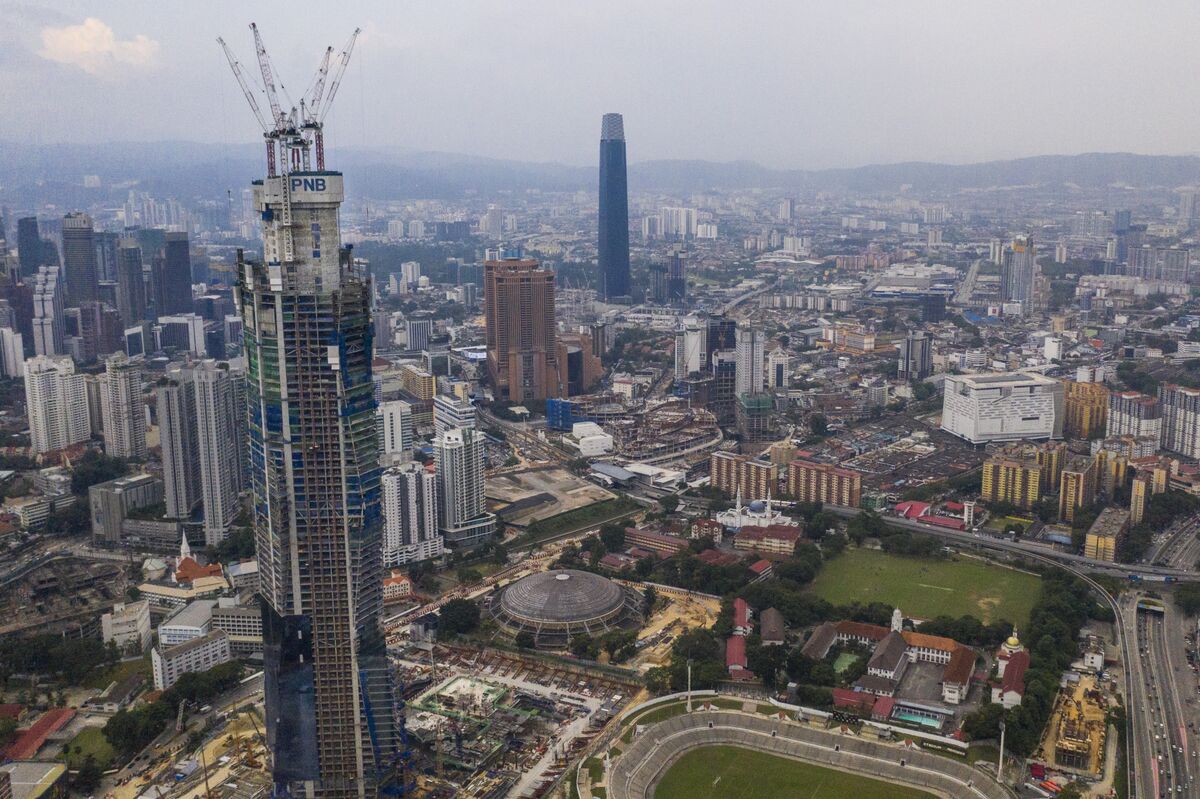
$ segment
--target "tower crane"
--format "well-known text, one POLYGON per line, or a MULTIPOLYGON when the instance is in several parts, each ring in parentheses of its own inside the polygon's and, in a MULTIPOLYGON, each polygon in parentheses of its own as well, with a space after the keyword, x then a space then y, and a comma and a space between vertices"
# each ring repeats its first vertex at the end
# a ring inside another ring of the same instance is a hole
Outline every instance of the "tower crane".
POLYGON ((276 73, 257 25, 251 22, 250 26, 263 85, 252 87, 242 66, 222 37, 217 39, 223 50, 242 91, 263 132, 267 147, 268 177, 277 177, 280 169, 285 173, 310 169, 310 152, 315 143, 317 170, 324 170, 323 123, 340 85, 361 28, 356 28, 337 57, 333 76, 325 90, 330 70, 334 64, 333 47, 327 45, 307 97, 302 97, 298 108, 292 104, 283 83, 277 81, 276 73), (270 114, 265 113, 257 98, 258 93, 265 95, 270 114), (281 91, 290 108, 285 109, 280 99, 281 91))

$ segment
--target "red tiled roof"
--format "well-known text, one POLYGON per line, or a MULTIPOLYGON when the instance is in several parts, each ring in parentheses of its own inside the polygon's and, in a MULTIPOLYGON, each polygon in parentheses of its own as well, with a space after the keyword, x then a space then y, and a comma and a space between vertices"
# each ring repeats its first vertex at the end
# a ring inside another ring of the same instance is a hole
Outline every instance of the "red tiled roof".
POLYGON ((756 574, 760 575, 771 569, 773 564, 769 560, 761 559, 750 566, 749 569, 756 574))
POLYGON ((909 646, 950 652, 952 653, 959 648, 959 644, 950 638, 909 631, 904 631, 902 635, 909 646))
POLYGON ((64 727, 75 716, 76 710, 69 708, 57 708, 46 712, 25 731, 18 736, 16 740, 11 743, 5 752, 6 758, 14 760, 24 760, 32 758, 44 744, 46 740, 50 735, 64 727))
POLYGON ((895 506, 896 513, 910 519, 915 519, 928 513, 930 508, 929 503, 917 501, 908 501, 900 503, 895 506))
POLYGON ((1019 651, 1009 658, 1001 681, 1001 688, 1003 693, 1014 692, 1023 697, 1025 689, 1024 677, 1030 661, 1030 657, 1027 651, 1019 651))
POLYGON ((836 631, 840 635, 865 638, 869 640, 880 641, 890 632, 890 628, 865 623, 843 620, 836 623, 836 631))
POLYGON ((733 605, 733 624, 738 627, 747 626, 749 623, 749 607, 747 602, 743 599, 739 597, 734 600, 733 605))
POLYGON ((736 535, 740 540, 757 541, 768 539, 777 539, 792 542, 798 541, 803 535, 798 528, 784 525, 771 525, 764 527, 742 527, 736 535))
POLYGON ((928 515, 920 518, 920 522, 932 525, 945 527, 962 531, 965 527, 965 523, 961 518, 956 518, 928 515))
POLYGON ((889 718, 894 708, 896 698, 887 696, 879 696, 876 699, 872 712, 873 717, 885 720, 889 718))
POLYGON ((202 566, 194 559, 190 557, 184 557, 176 565, 175 576, 177 582, 192 582, 197 579, 205 577, 219 577, 223 575, 222 566, 218 563, 210 564, 206 566, 202 566))
POLYGON ((15 720, 19 720, 21 716, 25 711, 25 706, 17 703, 0 704, 0 718, 10 718, 15 720))
POLYGON ((833 688, 832 693, 834 707, 847 707, 870 710, 875 707, 878 700, 874 694, 843 688, 833 688))
POLYGON ((951 501, 944 502, 942 507, 947 511, 954 512, 961 512, 964 508, 962 503, 951 501))
POLYGON ((747 665, 746 656, 746 641, 744 637, 740 636, 732 636, 727 639, 726 648, 726 662, 727 668, 733 666, 739 666, 744 669, 747 665))
POLYGON ((948 683, 965 685, 969 682, 975 661, 975 652, 967 647, 958 647, 953 653, 943 672, 943 682, 948 683))
POLYGON ((697 559, 708 565, 728 565, 738 562, 739 558, 731 554, 715 549, 709 549, 700 553, 697 557, 697 559))

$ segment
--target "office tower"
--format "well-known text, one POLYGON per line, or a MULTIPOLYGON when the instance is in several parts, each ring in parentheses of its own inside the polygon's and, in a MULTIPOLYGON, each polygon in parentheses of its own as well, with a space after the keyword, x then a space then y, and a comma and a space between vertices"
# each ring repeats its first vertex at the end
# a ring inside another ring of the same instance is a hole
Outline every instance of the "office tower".
POLYGON ((517 403, 547 399, 555 394, 557 370, 557 337, 555 317, 555 274, 541 267, 536 260, 508 258, 484 263, 487 369, 497 400, 517 403))
POLYGON ((712 380, 707 407, 717 418, 719 423, 725 424, 734 420, 736 409, 738 364, 735 351, 723 350, 711 353, 710 359, 712 380))
POLYGON ((204 518, 205 543, 211 546, 219 544, 227 535, 238 508, 239 473, 238 450, 244 446, 244 440, 238 440, 236 418, 240 410, 236 404, 234 381, 228 364, 206 359, 193 369, 194 402, 197 431, 196 440, 199 457, 199 475, 204 518))
POLYGON ((1159 399, 1132 391, 1109 393, 1105 437, 1121 436, 1152 437, 1157 440, 1162 437, 1163 418, 1164 414, 1159 399))
POLYGON ((433 327, 432 319, 426 318, 405 319, 407 350, 418 352, 428 350, 433 327))
POLYGON ((371 282, 341 246, 338 224, 344 178, 336 171, 273 174, 253 185, 254 209, 262 222, 264 262, 238 262, 235 291, 244 320, 250 480, 263 613, 265 714, 275 784, 291 786, 292 795, 350 797, 375 791, 375 777, 387 764, 374 765, 374 752, 395 752, 394 684, 380 627, 382 600, 381 498, 370 343, 371 282))
POLYGON ((438 476, 422 464, 411 462, 385 470, 382 477, 384 526, 383 561, 385 566, 395 566, 441 556, 444 550, 444 537, 438 533, 437 519, 438 511, 438 476))
POLYGON ((666 304, 668 301, 667 297, 668 269, 666 261, 659 259, 655 259, 650 265, 651 289, 650 298, 654 303, 661 304, 666 304))
POLYGON ((21 277, 26 278, 31 277, 43 263, 43 246, 36 217, 23 217, 18 220, 17 241, 21 277))
POLYGON ((927 323, 937 323, 945 321, 946 317, 946 296, 943 294, 925 294, 920 298, 919 303, 921 317, 921 321, 927 323))
POLYGON ((89 439, 92 433, 89 414, 89 407, 84 375, 76 373, 73 361, 67 356, 38 356, 26 360, 24 367, 26 402, 29 421, 32 451, 36 454, 57 450, 89 439))
POLYGON ((706 329, 695 317, 684 320, 684 328, 676 333, 675 346, 675 379, 680 380, 700 371, 706 368, 705 348, 706 342, 706 329))
POLYGON ((721 316, 708 319, 705 347, 705 358, 710 358, 713 353, 725 350, 734 350, 736 346, 736 340, 737 324, 734 320, 721 316))
POLYGON ((147 305, 142 255, 137 239, 127 237, 120 240, 118 255, 117 307, 124 325, 130 328, 144 320, 147 305))
POLYGON ((38 266, 32 285, 32 325, 34 352, 38 355, 54 355, 65 354, 64 343, 64 293, 59 266, 38 266))
POLYGON ((105 372, 101 379, 101 398, 104 427, 105 452, 111 457, 145 459, 147 454, 145 408, 142 399, 142 368, 140 362, 132 361, 122 352, 107 358, 105 372))
POLYGON ((834 466, 830 464, 818 463, 799 459, 789 462, 787 473, 787 485, 788 495, 794 500, 801 502, 816 502, 824 504, 858 508, 861 500, 861 476, 859 472, 834 466))
POLYGON ((777 214, 780 221, 788 222, 792 220, 794 215, 794 199, 790 198, 783 198, 779 203, 777 209, 777 214))
POLYGON ((745 444, 759 443, 774 440, 776 435, 775 426, 774 403, 771 396, 763 393, 748 393, 738 393, 734 407, 735 420, 741 442, 745 444))
POLYGON ((932 373, 932 343, 929 337, 923 332, 912 332, 907 335, 905 339, 899 342, 898 379, 906 381, 923 380, 932 373))
POLYGON ((117 280, 118 264, 119 234, 113 232, 97 231, 94 236, 97 280, 113 282, 117 280))
POLYGON ((78 335, 82 342, 83 363, 91 363, 123 349, 122 333, 123 329, 119 313, 105 302, 87 301, 75 309, 68 309, 68 315, 74 310, 78 326, 78 335))
POLYGON ((1001 284, 1002 298, 1007 301, 1027 304, 1032 298, 1036 272, 1036 253, 1032 236, 1018 236, 1013 241, 1010 249, 1005 252, 1001 276, 1001 284))
POLYGON ((457 547, 470 547, 484 542, 495 533, 496 517, 485 509, 483 457, 484 440, 481 433, 472 429, 453 429, 436 436, 433 444, 438 481, 439 509, 439 529, 447 542, 457 547))
POLYGON ((1005 373, 981 375, 951 375, 946 377, 943 402, 942 429, 975 444, 997 441, 1062 437, 1063 411, 1063 388, 1059 381, 1034 373, 1005 373))
POLYGON ((65 216, 62 223, 63 261, 68 301, 67 305, 76 307, 83 302, 96 300, 98 281, 95 244, 95 237, 92 218, 84 213, 72 213, 65 216))
POLYGON ((193 374, 191 366, 173 365, 156 386, 156 407, 159 430, 167 518, 189 519, 201 500, 200 469, 196 419, 196 392, 193 383, 193 374))
POLYGON ((0 367, 4 376, 10 378, 22 377, 24 373, 24 348, 22 334, 9 327, 0 328, 0 367))
POLYGON ((474 429, 476 425, 475 407, 469 400, 446 396, 439 393, 433 400, 433 410, 435 434, 441 434, 452 429, 474 429))
POLYGON ((1099 383, 1087 382, 1064 381, 1064 402, 1065 406, 1064 435, 1068 438, 1079 438, 1088 439, 1105 434, 1109 401, 1109 390, 1099 383))
POLYGON ((672 303, 681 302, 686 299, 686 262, 685 251, 680 247, 674 247, 667 256, 666 285, 666 302, 672 303))
POLYGON ((599 179, 598 255, 600 296, 606 301, 613 302, 631 296, 630 273, 628 203, 626 148, 622 115, 610 113, 603 116, 600 146, 599 179))
POLYGON ((412 405, 402 400, 393 400, 379 404, 377 414, 379 433, 381 441, 381 453, 391 460, 406 461, 412 459, 413 434, 412 405))
POLYGON ((161 276, 161 303, 156 312, 160 315, 192 313, 194 309, 192 299, 192 278, 189 241, 187 232, 166 232, 165 237, 161 276))
POLYGON ((789 387, 790 379, 790 360, 786 351, 781 348, 775 348, 768 356, 768 388, 778 391, 785 390, 789 387))
POLYGON ((761 330, 738 327, 736 334, 736 380, 735 391, 738 397, 744 394, 757 394, 763 392, 764 380, 764 335, 761 330))
POLYGON ((1192 459, 1200 458, 1200 389, 1191 388, 1174 384, 1163 384, 1158 387, 1162 416, 1161 443, 1162 449, 1181 454, 1192 459))

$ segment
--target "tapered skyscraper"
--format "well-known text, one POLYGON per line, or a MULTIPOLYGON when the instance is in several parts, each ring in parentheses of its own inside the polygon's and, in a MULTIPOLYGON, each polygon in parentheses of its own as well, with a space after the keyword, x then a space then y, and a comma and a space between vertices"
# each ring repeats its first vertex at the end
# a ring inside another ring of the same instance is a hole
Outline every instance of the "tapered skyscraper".
POLYGON ((629 297, 631 292, 630 279, 628 204, 626 150, 622 115, 614 113, 604 114, 600 144, 599 183, 598 253, 600 293, 603 299, 610 302, 629 297))

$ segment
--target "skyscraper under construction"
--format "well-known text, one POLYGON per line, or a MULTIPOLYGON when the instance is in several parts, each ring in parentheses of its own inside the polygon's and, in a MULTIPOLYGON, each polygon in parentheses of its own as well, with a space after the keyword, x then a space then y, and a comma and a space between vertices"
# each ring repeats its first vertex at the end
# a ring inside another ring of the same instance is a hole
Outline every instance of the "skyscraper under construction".
MULTIPOLYGON (((258 40, 265 85, 269 85, 273 124, 264 123, 268 152, 268 177, 253 184, 253 204, 262 221, 263 260, 239 260, 236 293, 242 315, 248 372, 247 389, 250 469, 264 633, 264 684, 268 735, 275 786, 297 797, 375 797, 386 780, 399 733, 393 681, 380 624, 382 601, 381 500, 372 376, 371 281, 340 243, 339 211, 343 198, 343 175, 325 169, 318 112, 320 95, 289 115, 278 111, 268 61, 258 40), (310 148, 316 143, 317 167, 310 165, 310 148)), ((331 91, 336 87, 349 54, 348 45, 331 91)), ((236 75, 241 66, 229 55, 236 75)))

